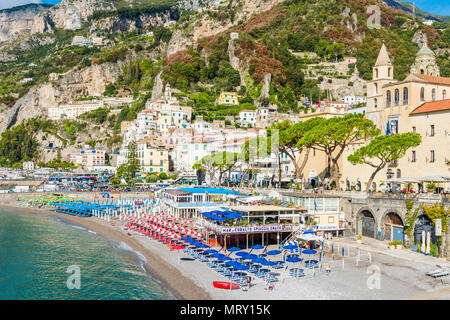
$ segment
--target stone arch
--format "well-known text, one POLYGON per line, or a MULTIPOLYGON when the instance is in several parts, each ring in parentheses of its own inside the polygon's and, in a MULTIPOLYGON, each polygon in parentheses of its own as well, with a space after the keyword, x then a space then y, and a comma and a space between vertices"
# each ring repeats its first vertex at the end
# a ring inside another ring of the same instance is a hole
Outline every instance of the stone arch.
POLYGON ((395 209, 388 209, 381 215, 379 228, 381 231, 381 235, 382 239, 390 241, 404 241, 403 233, 404 221, 403 215, 399 211, 395 209))
POLYGON ((376 234, 377 224, 376 214, 368 207, 363 207, 358 210, 356 217, 357 234, 361 234, 364 236, 370 237, 372 238, 376 238, 376 234))
POLYGON ((414 222, 413 232, 412 236, 413 238, 412 240, 414 244, 417 244, 422 243, 423 239, 422 238, 422 231, 425 231, 425 233, 430 232, 431 236, 431 241, 434 245, 438 245, 437 237, 435 235, 435 229, 433 225, 432 220, 427 216, 423 210, 421 210, 414 222))

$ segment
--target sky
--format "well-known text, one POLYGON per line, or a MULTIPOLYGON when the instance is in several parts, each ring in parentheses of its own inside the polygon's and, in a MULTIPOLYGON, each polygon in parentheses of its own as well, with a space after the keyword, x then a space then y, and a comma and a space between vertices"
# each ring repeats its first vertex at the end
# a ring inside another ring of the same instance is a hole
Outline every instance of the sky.
POLYGON ((30 3, 41 3, 56 4, 60 2, 62 0, 0 0, 0 10, 17 6, 24 5, 30 3))
MULTIPOLYGON (((433 14, 446 15, 450 15, 450 0, 414 0, 417 7, 425 11, 433 14)), ((60 2, 62 0, 0 0, 0 10, 3 9, 12 7, 22 5, 29 3, 48 3, 55 4, 60 2)), ((413 0, 402 0, 408 2, 413 2, 413 0)))
MULTIPOLYGON (((414 0, 415 5, 422 10, 432 14, 445 15, 450 15, 450 0, 414 0)), ((409 2, 413 3, 413 0, 404 0, 402 1, 409 2)))

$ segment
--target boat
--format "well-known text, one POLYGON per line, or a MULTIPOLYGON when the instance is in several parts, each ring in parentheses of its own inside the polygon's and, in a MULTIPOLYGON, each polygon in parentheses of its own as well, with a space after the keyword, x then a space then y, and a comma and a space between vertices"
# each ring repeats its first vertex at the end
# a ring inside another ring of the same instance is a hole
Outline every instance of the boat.
POLYGON ((223 289, 233 290, 234 289, 239 289, 240 287, 238 284, 231 282, 213 281, 213 287, 223 289))

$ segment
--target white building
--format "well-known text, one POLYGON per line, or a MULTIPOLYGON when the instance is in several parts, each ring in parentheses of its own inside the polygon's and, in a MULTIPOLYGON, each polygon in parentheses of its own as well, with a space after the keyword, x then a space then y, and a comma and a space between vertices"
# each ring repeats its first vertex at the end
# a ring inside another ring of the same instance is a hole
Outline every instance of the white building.
POLYGON ((257 114, 257 110, 243 110, 239 112, 239 120, 240 126, 245 127, 255 127, 256 125, 257 114))
POLYGON ((348 104, 350 106, 362 103, 366 104, 366 97, 364 96, 345 96, 344 98, 344 102, 348 104))
POLYGON ((34 161, 27 161, 23 163, 23 170, 27 170, 31 171, 35 169, 36 169, 36 165, 34 161))
POLYGON ((103 148, 91 148, 87 146, 78 152, 70 154, 70 161, 76 165, 80 165, 84 168, 90 169, 94 169, 95 167, 104 166, 106 165, 106 150, 103 148))
POLYGON ((104 102, 101 100, 93 100, 91 101, 80 101, 73 103, 72 101, 68 104, 64 104, 57 107, 52 107, 48 108, 48 117, 50 120, 71 119, 75 119, 82 114, 86 112, 92 111, 96 109, 104 107, 104 102))

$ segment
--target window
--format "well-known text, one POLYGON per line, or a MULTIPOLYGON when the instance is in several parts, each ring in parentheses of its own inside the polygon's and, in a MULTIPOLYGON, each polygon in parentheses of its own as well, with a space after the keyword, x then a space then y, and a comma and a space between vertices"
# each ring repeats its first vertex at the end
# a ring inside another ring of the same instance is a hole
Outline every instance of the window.
POLYGON ((416 128, 414 125, 412 128, 413 133, 416 133, 416 128))
POLYGON ((399 89, 395 89, 395 98, 394 96, 395 102, 395 106, 398 106, 399 104, 399 89))
POLYGON ((386 93, 386 106, 389 107, 391 106, 391 92, 389 89, 386 93))
POLYGON ((374 107, 377 108, 378 104, 377 98, 375 98, 374 101, 374 107))
POLYGON ((375 69, 376 74, 376 78, 377 80, 379 76, 378 72, 378 69, 375 69))
POLYGON ((328 219, 328 223, 334 223, 334 217, 333 216, 329 216, 328 219))
POLYGON ((430 162, 435 162, 435 151, 433 150, 431 150, 430 155, 430 162))
POLYGON ((436 99, 436 91, 433 87, 432 92, 432 101, 435 101, 436 99))
POLYGON ((403 89, 403 105, 407 105, 408 103, 408 89, 409 88, 405 87, 403 89))
POLYGON ((391 69, 389 66, 388 71, 388 77, 392 76, 391 75, 391 69))
POLYGON ((153 160, 150 160, 150 165, 153 165, 153 160))
POLYGON ((445 100, 446 98, 446 90, 443 90, 442 95, 442 99, 445 100))
POLYGON ((434 136, 435 134, 435 129, 434 125, 431 125, 430 128, 431 129, 430 132, 430 136, 434 136))
POLYGON ((420 93, 420 97, 421 101, 424 101, 425 99, 425 88, 422 87, 420 93))
POLYGON ((410 161, 415 162, 416 162, 416 151, 412 151, 412 160, 410 161))
POLYGON ((163 164, 163 160, 160 160, 160 166, 164 165, 163 164))

